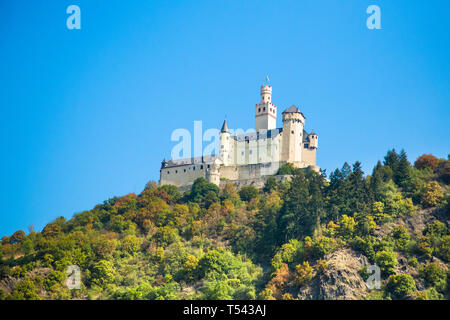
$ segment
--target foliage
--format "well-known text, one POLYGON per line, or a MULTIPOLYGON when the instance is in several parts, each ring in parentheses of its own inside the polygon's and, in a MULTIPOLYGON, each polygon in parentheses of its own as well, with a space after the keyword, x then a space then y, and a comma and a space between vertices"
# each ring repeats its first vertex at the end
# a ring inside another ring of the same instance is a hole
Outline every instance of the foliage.
POLYGON ((409 295, 415 293, 416 289, 416 285, 414 280, 412 276, 408 274, 397 274, 395 275, 391 275, 388 280, 386 287, 386 293, 390 295, 395 299, 402 299, 409 295))
POLYGON ((239 189, 230 182, 220 189, 203 178, 195 180, 190 190, 181 195, 176 186, 160 186, 151 181, 140 194, 131 193, 121 197, 114 197, 97 205, 93 209, 75 214, 70 220, 60 217, 47 224, 41 232, 18 230, 11 235, 2 237, 0 244, 0 282, 13 284, 13 288, 0 291, 0 299, 168 299, 293 299, 300 286, 310 286, 313 275, 326 273, 328 256, 340 248, 351 248, 379 266, 383 273, 383 290, 372 290, 366 299, 448 299, 446 263, 450 262, 450 234, 447 222, 450 210, 449 180, 450 176, 450 161, 427 155, 419 157, 412 167, 404 151, 389 150, 383 162, 378 161, 370 175, 365 175, 359 162, 344 165, 330 174, 328 181, 324 172, 319 173, 285 164, 278 173, 291 175, 291 181, 277 182, 276 177, 268 177, 262 190, 250 186, 239 189), (69 290, 65 285, 67 266, 78 265, 82 271, 81 290, 69 290), (427 214, 432 211, 433 218, 425 221, 421 236, 413 229, 417 212, 427 214), (415 280, 425 285, 426 289, 416 293, 415 280), (398 262, 402 271, 412 273, 394 275, 398 262), (410 267, 404 268, 406 258, 410 267))
POLYGON ((430 286, 432 286, 439 291, 444 292, 447 286, 447 275, 445 271, 440 267, 438 263, 432 262, 421 268, 420 269, 419 274, 426 282, 430 286))
POLYGON ((422 200, 422 204, 426 207, 430 207, 438 205, 443 200, 444 196, 444 194, 438 182, 434 181, 430 181, 427 185, 426 183, 426 189, 423 195, 422 200))
POLYGON ((304 264, 298 265, 296 267, 296 271, 295 275, 296 277, 296 281, 299 286, 302 286, 308 283, 312 278, 314 274, 313 271, 314 271, 312 267, 310 266, 308 261, 306 261, 302 263, 304 264))
POLYGON ((383 275, 388 275, 393 273, 397 264, 396 254, 393 252, 382 250, 384 251, 377 252, 375 257, 375 261, 378 266, 379 266, 381 271, 383 275))

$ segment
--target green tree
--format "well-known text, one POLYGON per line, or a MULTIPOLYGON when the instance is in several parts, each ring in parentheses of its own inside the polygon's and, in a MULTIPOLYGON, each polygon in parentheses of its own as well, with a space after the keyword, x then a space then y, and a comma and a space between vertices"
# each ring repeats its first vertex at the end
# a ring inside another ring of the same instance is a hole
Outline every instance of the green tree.
POLYGON ((243 201, 247 201, 247 202, 258 196, 259 192, 259 190, 252 186, 243 186, 239 192, 240 197, 243 201))
POLYGON ((100 286, 104 286, 112 282, 113 282, 116 272, 112 262, 105 260, 101 260, 94 264, 94 265, 91 271, 91 281, 95 284, 99 285, 100 286))
MULTIPOLYGON (((204 203, 206 195, 207 195, 211 192, 215 194, 217 198, 219 194, 219 187, 213 183, 209 183, 205 178, 197 178, 194 182, 191 188, 191 190, 189 196, 189 200, 201 204, 199 203, 204 203)), ((211 198, 211 195, 208 196, 211 198)))
POLYGON ((320 222, 320 218, 324 215, 322 189, 323 191, 323 177, 314 172, 309 172, 308 176, 302 171, 301 171, 293 177, 289 188, 286 194, 286 200, 278 218, 278 230, 279 240, 281 243, 293 238, 301 238, 305 236, 313 235, 314 231, 320 222))
POLYGON ((269 193, 277 188, 277 183, 275 178, 273 177, 269 177, 266 181, 262 192, 269 193))

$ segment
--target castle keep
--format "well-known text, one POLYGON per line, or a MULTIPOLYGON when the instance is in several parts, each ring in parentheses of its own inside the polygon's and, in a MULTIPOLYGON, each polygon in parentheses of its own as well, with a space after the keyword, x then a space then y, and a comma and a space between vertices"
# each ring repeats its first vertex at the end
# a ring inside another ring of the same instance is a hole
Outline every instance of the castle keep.
MULTIPOLYGON (((316 165, 316 153, 318 146, 318 135, 313 132, 309 133, 305 132, 305 115, 294 105, 282 112, 282 128, 276 128, 277 108, 272 102, 272 87, 264 84, 261 88, 261 100, 255 107, 255 131, 250 133, 234 134, 230 131, 226 119, 223 123, 219 137, 219 144, 220 148, 218 154, 194 158, 163 161, 160 172, 160 185, 171 184, 186 190, 198 177, 204 177, 210 182, 220 185, 227 183, 234 183, 239 187, 246 185, 252 185, 259 187, 263 185, 268 176, 276 175, 281 165, 289 163, 298 168, 303 168, 317 171, 321 170, 316 165)), ((279 176, 277 180, 283 180, 285 177, 279 176)))

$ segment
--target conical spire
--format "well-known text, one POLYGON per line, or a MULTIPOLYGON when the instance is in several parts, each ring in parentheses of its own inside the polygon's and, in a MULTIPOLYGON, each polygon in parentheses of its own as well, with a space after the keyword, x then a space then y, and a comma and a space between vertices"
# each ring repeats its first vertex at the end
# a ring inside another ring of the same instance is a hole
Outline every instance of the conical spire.
POLYGON ((225 119, 222 126, 221 131, 222 133, 226 132, 230 132, 229 131, 226 119, 225 119))

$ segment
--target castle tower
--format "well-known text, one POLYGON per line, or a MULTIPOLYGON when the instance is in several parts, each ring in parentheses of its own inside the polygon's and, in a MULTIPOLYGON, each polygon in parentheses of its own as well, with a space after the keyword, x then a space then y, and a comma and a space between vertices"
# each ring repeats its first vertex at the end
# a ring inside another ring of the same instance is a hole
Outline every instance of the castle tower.
POLYGON ((220 148, 219 155, 222 161, 222 162, 225 166, 229 165, 231 159, 230 158, 230 153, 231 143, 230 134, 226 120, 225 119, 220 132, 220 148))
POLYGON ((255 111, 255 131, 264 130, 276 129, 276 123, 277 111, 276 106, 271 103, 272 93, 272 87, 268 85, 262 85, 261 88, 261 102, 258 104, 256 104, 255 111))
POLYGON ((317 149, 318 147, 318 136, 315 132, 311 132, 308 136, 309 140, 309 148, 313 149, 317 149))
POLYGON ((305 122, 305 118, 301 111, 297 107, 293 105, 282 113, 283 124, 282 139, 282 148, 281 161, 285 161, 291 163, 299 162, 302 161, 302 147, 303 133, 305 122))

